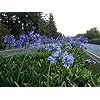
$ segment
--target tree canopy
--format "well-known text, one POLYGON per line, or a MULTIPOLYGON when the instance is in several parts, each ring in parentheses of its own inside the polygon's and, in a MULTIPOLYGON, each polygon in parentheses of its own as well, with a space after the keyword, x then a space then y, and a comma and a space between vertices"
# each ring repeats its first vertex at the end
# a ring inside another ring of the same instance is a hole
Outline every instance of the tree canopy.
POLYGON ((91 39, 100 38, 100 33, 98 29, 94 27, 95 28, 92 28, 86 32, 85 36, 89 39, 91 39))
POLYGON ((79 36, 84 37, 85 37, 89 39, 96 39, 100 38, 100 33, 98 29, 94 27, 95 28, 92 28, 88 30, 87 30, 85 34, 80 34, 82 33, 77 34, 76 37, 81 37, 79 36))
POLYGON ((13 34, 16 38, 21 34, 26 33, 32 31, 36 32, 34 33, 39 33, 39 34, 48 36, 49 37, 55 37, 60 36, 57 32, 57 30, 54 19, 53 15, 50 12, 50 16, 48 20, 46 20, 46 19, 42 17, 43 12, 1 12, 0 15, 0 26, 6 26, 6 31, 3 31, 2 35, 3 34, 13 34), (3 32, 8 32, 6 33, 3 32))

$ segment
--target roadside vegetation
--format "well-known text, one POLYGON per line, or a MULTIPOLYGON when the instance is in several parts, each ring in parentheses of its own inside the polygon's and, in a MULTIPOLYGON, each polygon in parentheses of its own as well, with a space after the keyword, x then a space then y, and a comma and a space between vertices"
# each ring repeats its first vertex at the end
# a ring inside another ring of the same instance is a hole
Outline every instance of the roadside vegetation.
POLYGON ((44 51, 38 51, 37 53, 21 55, 19 56, 4 57, 0 57, 0 86, 6 87, 10 87, 15 86, 13 87, 19 86, 23 87, 27 86, 30 87, 48 87, 46 86, 55 87, 63 87, 67 86, 70 87, 79 87, 100 86, 100 74, 98 73, 93 73, 93 71, 85 67, 87 66, 84 63, 85 60, 87 59, 85 55, 82 51, 83 50, 79 50, 75 49, 77 50, 73 50, 70 52, 73 52, 73 56, 75 57, 74 62, 70 67, 64 67, 59 61, 59 64, 51 64, 47 59, 51 54, 51 53, 44 51))
POLYGON ((95 28, 92 28, 89 30, 84 34, 77 34, 76 38, 77 37, 81 37, 79 36, 83 37, 88 38, 88 43, 100 45, 100 34, 99 29, 98 29, 94 27, 95 28))
POLYGON ((29 47, 37 47, 37 52, 32 52, 30 53, 28 52, 24 54, 20 55, 17 54, 13 56, 7 55, 9 56, 1 56, 0 54, 0 86, 3 87, 91 87, 100 86, 100 75, 99 70, 97 66, 100 66, 95 61, 88 57, 86 53, 85 54, 84 49, 86 49, 86 45, 84 44, 88 43, 88 39, 90 40, 90 39, 82 36, 70 37, 66 37, 61 34, 61 33, 57 32, 57 30, 54 19, 52 14, 49 14, 49 18, 48 20, 44 17, 41 15, 44 14, 40 12, 30 13, 12 13, 7 12, 9 13, 0 13, 0 19, 1 17, 0 24, 0 37, 1 49, 3 50, 7 50, 20 48, 24 47, 28 48, 29 47))

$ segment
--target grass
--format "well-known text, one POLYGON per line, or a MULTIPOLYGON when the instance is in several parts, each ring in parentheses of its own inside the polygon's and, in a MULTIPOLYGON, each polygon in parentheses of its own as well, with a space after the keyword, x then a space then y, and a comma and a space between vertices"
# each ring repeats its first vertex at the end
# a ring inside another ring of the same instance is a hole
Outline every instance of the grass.
POLYGON ((86 54, 80 49, 72 49, 74 50, 67 50, 74 55, 75 59, 74 64, 69 68, 65 68, 61 65, 56 65, 50 64, 50 63, 47 59, 47 58, 51 53, 52 52, 39 51, 35 53, 31 54, 27 54, 23 55, 6 57, 0 57, 0 86, 3 87, 48 87, 66 87, 64 86, 71 87, 75 87, 100 86, 100 78, 99 73, 94 73, 91 69, 87 68, 87 66, 83 63, 86 58, 87 60, 86 54))

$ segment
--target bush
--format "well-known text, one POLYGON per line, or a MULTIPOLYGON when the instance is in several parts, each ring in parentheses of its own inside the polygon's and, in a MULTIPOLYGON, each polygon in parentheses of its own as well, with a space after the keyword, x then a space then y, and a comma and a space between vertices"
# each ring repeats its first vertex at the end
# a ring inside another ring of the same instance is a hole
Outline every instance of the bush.
POLYGON ((89 43, 94 44, 100 45, 100 39, 92 39, 88 41, 89 43))

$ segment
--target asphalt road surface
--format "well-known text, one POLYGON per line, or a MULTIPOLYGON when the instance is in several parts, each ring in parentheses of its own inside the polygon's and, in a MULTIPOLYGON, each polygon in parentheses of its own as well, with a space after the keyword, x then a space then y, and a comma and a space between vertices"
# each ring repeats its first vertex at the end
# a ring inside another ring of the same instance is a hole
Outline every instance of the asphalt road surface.
POLYGON ((100 57, 100 45, 90 44, 86 44, 87 48, 87 50, 91 52, 100 57))

